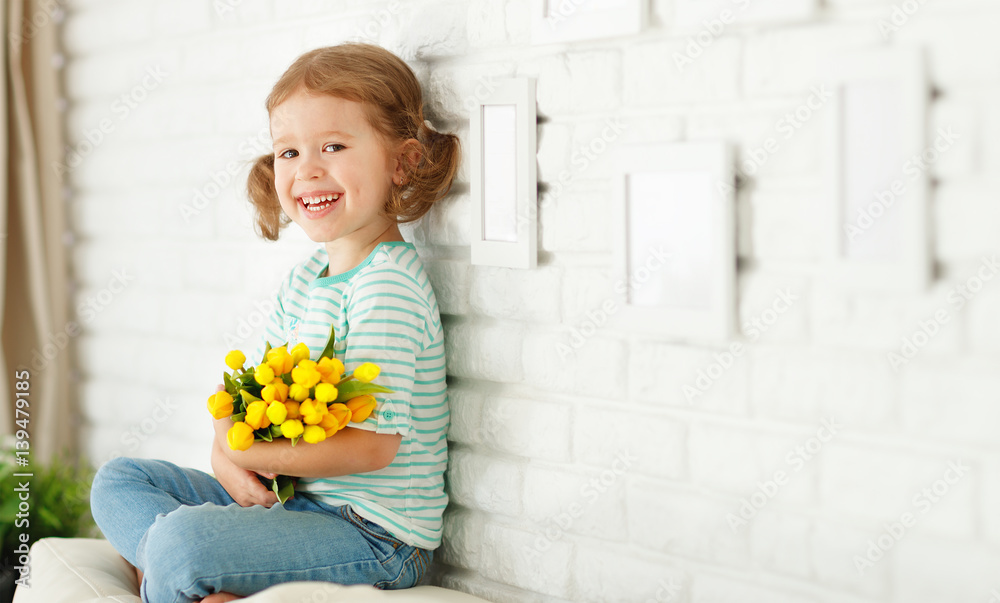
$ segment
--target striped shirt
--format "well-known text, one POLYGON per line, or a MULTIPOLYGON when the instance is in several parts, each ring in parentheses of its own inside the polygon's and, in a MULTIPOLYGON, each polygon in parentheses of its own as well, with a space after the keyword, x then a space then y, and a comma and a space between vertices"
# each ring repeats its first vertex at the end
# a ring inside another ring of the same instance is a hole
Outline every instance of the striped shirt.
MULTIPOLYGON (((449 501, 443 487, 448 455, 446 437, 450 417, 447 393, 443 333, 436 298, 414 246, 406 242, 382 242, 358 266, 342 274, 322 277, 329 265, 326 250, 321 246, 304 262, 295 267, 281 287, 264 336, 272 345, 306 343, 316 361, 324 348, 332 324, 335 330, 335 353, 349 373, 363 362, 375 362, 383 370, 375 382, 395 391, 390 394, 377 394, 377 408, 366 421, 349 425, 382 434, 402 434, 401 445, 392 463, 381 470, 332 478, 301 478, 296 489, 332 505, 349 504, 357 514, 378 524, 407 544, 433 550, 441 544, 442 514, 449 501)), ((262 357, 262 341, 254 360, 262 357)))

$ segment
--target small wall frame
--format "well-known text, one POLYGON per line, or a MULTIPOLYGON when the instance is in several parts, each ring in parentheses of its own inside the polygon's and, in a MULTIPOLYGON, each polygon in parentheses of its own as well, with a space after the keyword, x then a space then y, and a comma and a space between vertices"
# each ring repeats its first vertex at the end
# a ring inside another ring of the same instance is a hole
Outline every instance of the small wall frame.
POLYGON ((531 77, 498 81, 489 96, 479 101, 470 118, 471 166, 470 170, 472 213, 471 259, 473 264, 517 268, 534 268, 537 264, 537 177, 535 81, 531 77))
POLYGON ((731 148, 725 142, 695 142, 672 144, 635 145, 620 148, 614 175, 612 225, 614 230, 613 277, 615 301, 619 308, 614 317, 618 327, 637 333, 675 340, 714 344, 727 341, 733 336, 736 312, 734 303, 736 264, 734 213, 734 168, 731 148))
POLYGON ((558 43, 640 33, 645 26, 648 10, 648 0, 588 0, 584 1, 554 0, 531 0, 531 39, 533 44, 558 43))
POLYGON ((881 48, 830 57, 825 66, 831 82, 833 100, 826 121, 827 155, 825 170, 827 197, 821 230, 825 233, 825 274, 836 284, 850 288, 907 292, 926 290, 933 273, 929 248, 927 194, 929 179, 928 168, 919 158, 928 150, 926 125, 929 90, 922 52, 917 48, 881 48))

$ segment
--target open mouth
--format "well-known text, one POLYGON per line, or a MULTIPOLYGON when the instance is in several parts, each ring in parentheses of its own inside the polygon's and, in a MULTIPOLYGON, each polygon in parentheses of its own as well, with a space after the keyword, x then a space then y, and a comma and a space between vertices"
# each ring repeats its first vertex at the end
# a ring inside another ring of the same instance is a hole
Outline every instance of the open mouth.
POLYGON ((341 197, 341 193, 320 193, 301 196, 299 200, 303 205, 307 211, 315 213, 321 212, 333 206, 341 197))

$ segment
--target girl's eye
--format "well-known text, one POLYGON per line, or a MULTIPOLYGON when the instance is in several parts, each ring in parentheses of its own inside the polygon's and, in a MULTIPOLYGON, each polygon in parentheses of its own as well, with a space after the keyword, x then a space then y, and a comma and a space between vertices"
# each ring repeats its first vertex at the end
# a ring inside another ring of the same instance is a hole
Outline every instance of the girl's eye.
POLYGON ((326 151, 334 152, 345 149, 343 145, 332 143, 325 146, 324 149, 326 151))
POLYGON ((279 153, 278 157, 288 159, 292 158, 297 155, 297 151, 290 149, 279 153))

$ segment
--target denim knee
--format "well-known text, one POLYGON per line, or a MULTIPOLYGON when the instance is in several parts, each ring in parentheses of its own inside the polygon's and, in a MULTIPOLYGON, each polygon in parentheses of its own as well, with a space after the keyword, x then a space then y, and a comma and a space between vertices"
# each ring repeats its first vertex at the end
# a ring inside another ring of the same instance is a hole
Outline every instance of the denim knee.
POLYGON ((108 505, 104 504, 108 497, 115 498, 122 496, 121 489, 115 486, 115 482, 120 482, 122 477, 136 473, 137 465, 134 459, 123 457, 116 457, 104 463, 97 471, 91 485, 90 494, 91 511, 96 521, 100 522, 98 516, 101 509, 108 508, 108 505))
POLYGON ((166 515, 159 515, 141 541, 138 554, 143 567, 147 568, 146 578, 151 582, 147 586, 159 592, 183 593, 193 598, 201 598, 213 590, 205 590, 212 586, 209 582, 218 577, 218 564, 222 555, 211 537, 211 509, 221 509, 210 503, 197 506, 182 506, 166 515))

